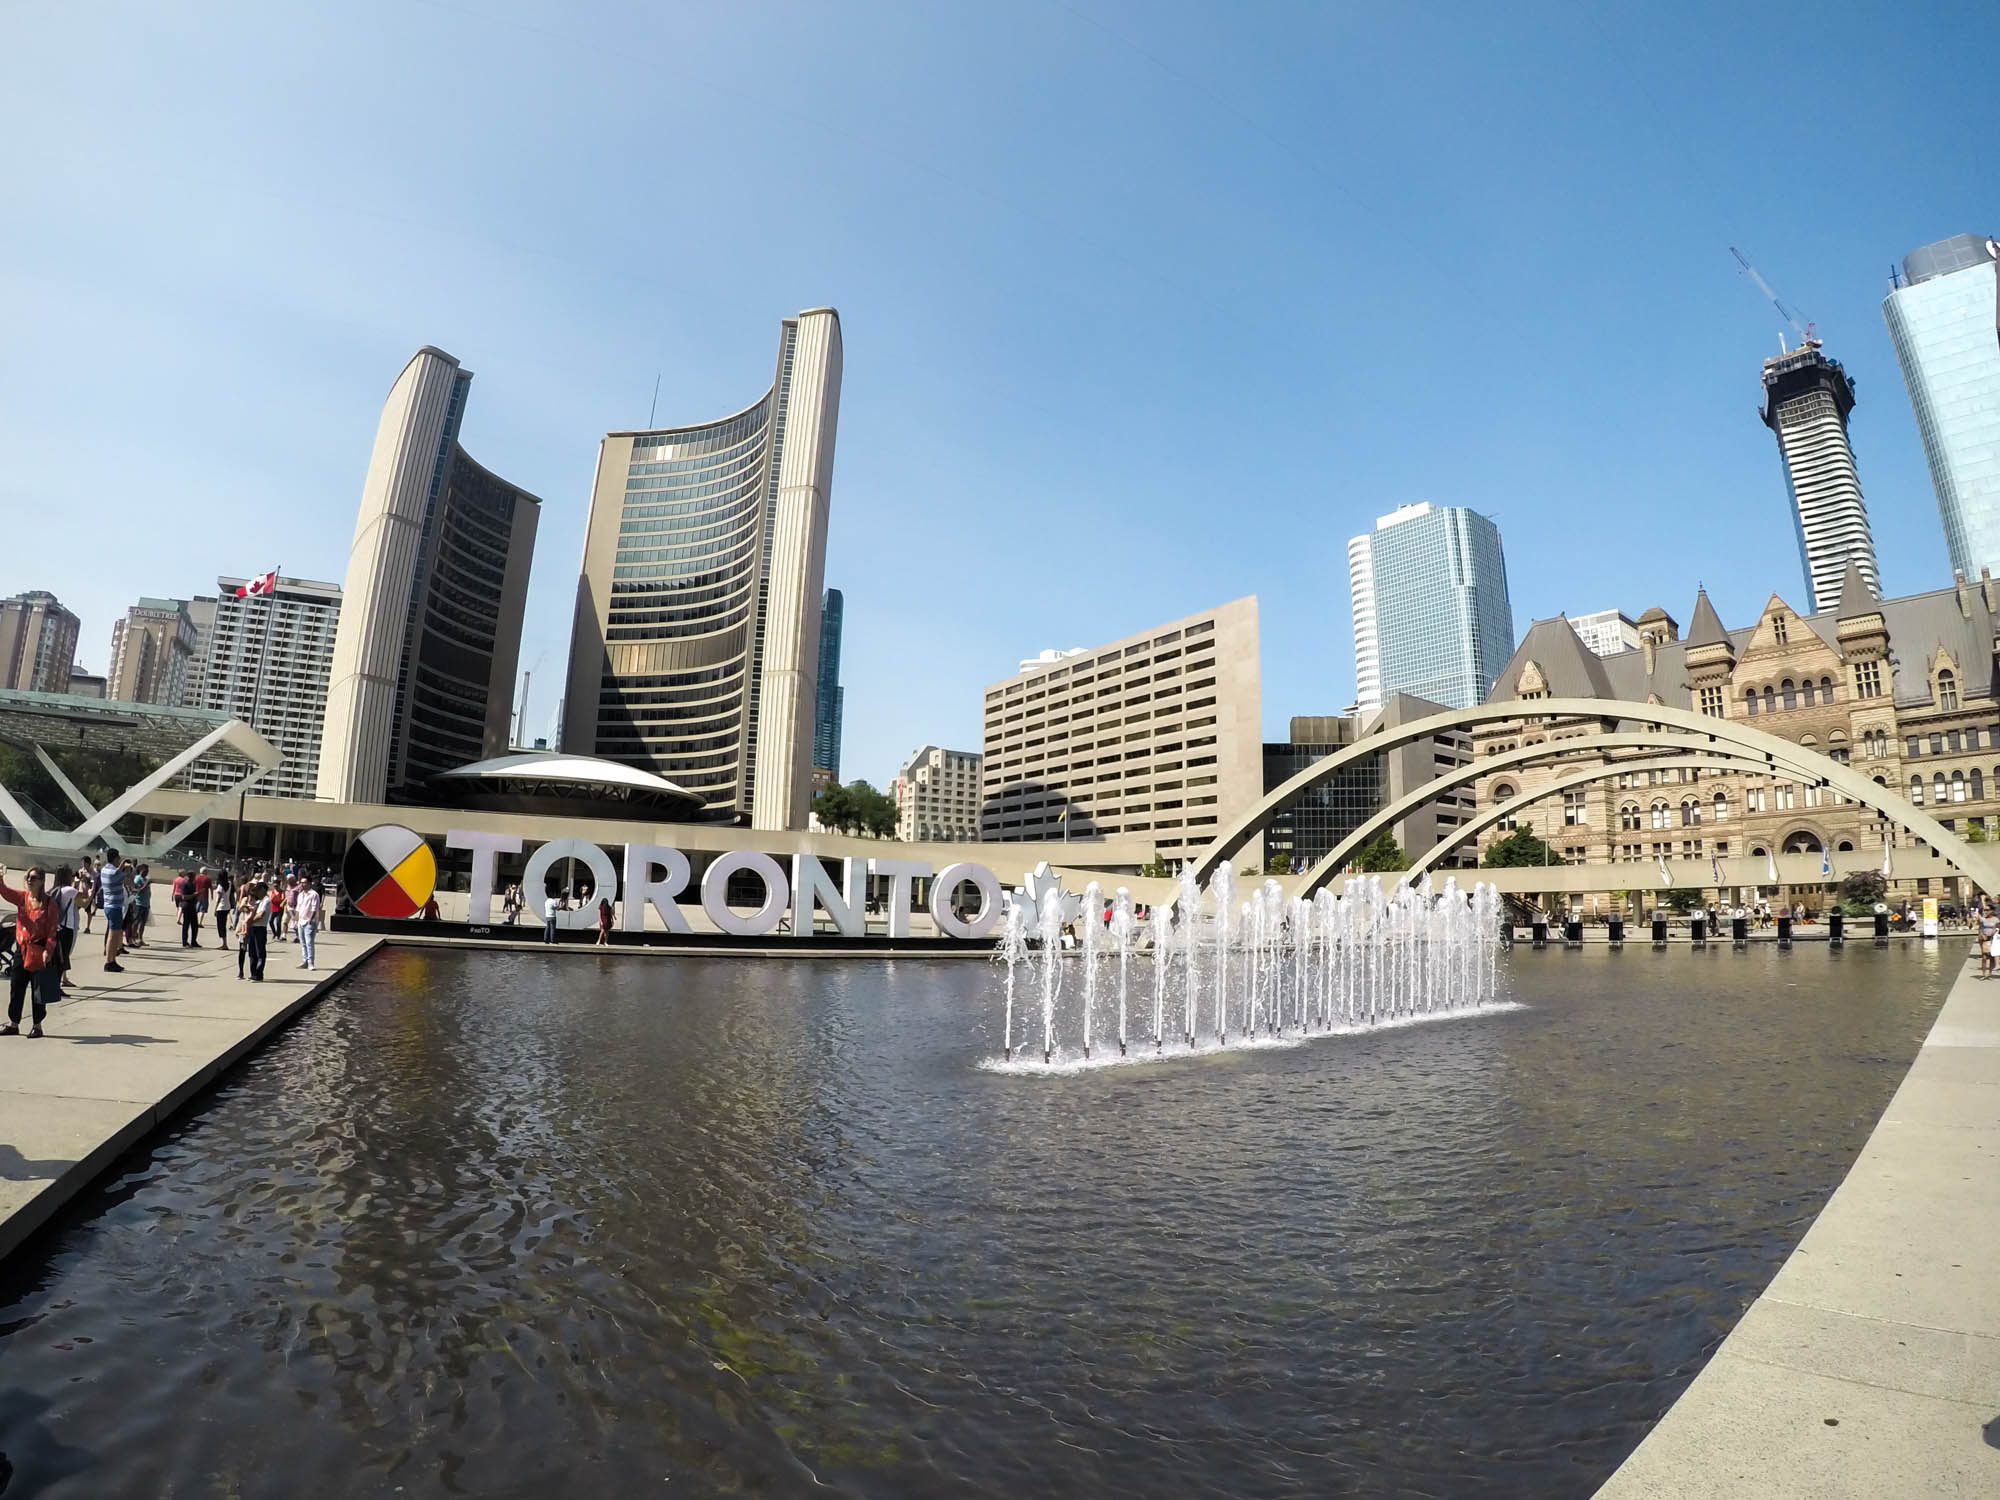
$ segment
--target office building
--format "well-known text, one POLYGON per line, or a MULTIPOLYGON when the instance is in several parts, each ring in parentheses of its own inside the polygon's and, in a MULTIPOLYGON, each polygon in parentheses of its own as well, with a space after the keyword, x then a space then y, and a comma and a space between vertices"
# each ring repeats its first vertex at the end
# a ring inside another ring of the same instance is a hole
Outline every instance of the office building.
POLYGON ((982 755, 974 752, 953 751, 926 744, 906 759, 890 787, 898 809, 897 839, 904 841, 978 841, 980 833, 982 755))
POLYGON ((753 404, 730 416, 697 425, 609 433, 601 444, 577 598, 563 722, 564 749, 616 759, 655 772, 701 797, 707 815, 774 830, 806 828, 813 756, 824 561, 842 362, 841 330, 835 310, 821 307, 783 321, 774 383, 753 404))
MULTIPOLYGON (((342 604, 342 590, 332 583, 280 577, 272 593, 238 597, 251 580, 221 576, 207 665, 204 708, 226 712, 250 724, 282 751, 282 764, 256 784, 257 795, 309 798, 315 796, 330 674, 342 604)), ((242 774, 240 764, 204 759, 189 770, 190 787, 212 792, 232 785, 242 774)))
POLYGON ((1880 582, 1869 524, 1846 426, 1855 401, 1853 386, 1839 363, 1827 357, 1814 339, 1800 348, 1764 361, 1762 419, 1776 436, 1787 480, 1810 614, 1832 605, 1849 563, 1858 567, 1870 588, 1879 593, 1880 582))
MULTIPOLYGON (((1147 835, 1167 859, 1185 858, 1209 842, 1224 823, 1255 805, 1263 784, 1257 599, 1254 595, 1087 651, 1031 660, 1029 668, 984 690, 981 838, 988 841, 1087 840, 1119 835, 1147 835)), ((1253 840, 1241 858, 1261 862, 1261 840, 1253 840)))
POLYGON ((107 686, 108 697, 120 701, 178 706, 184 702, 190 665, 196 646, 196 629, 183 600, 142 597, 113 628, 107 686))
POLYGON ((1406 505, 1379 519, 1374 531, 1349 541, 1350 586, 1356 646, 1357 712, 1371 714, 1399 693, 1456 708, 1467 708, 1481 701, 1513 648, 1512 620, 1501 537, 1493 521, 1466 508, 1406 505))
POLYGON ((72 670, 68 690, 69 695, 75 697, 89 697, 102 699, 107 696, 107 677, 91 674, 81 670, 72 670))
MULTIPOLYGON (((1378 811, 1472 759, 1470 735, 1454 731, 1412 742, 1346 765, 1275 815, 1265 834, 1268 863, 1283 862, 1295 872, 1309 870, 1378 811)), ((1379 731, 1444 711, 1442 706, 1400 694, 1372 716, 1295 716, 1290 721, 1290 740, 1263 745, 1264 791, 1269 793, 1312 764, 1379 731)), ((1472 788, 1442 794, 1387 829, 1407 858, 1421 857, 1471 818, 1476 803, 1472 788)))
POLYGON ((2000 570, 2000 264, 1993 239, 1961 234, 1910 253, 1882 308, 1917 422, 1933 482, 1951 567, 1968 580, 1978 576, 1981 569, 2000 570))
POLYGON ((1639 648, 1640 636, 1636 624, 1617 609, 1598 611, 1568 618, 1570 625, 1587 649, 1599 656, 1609 656, 1639 648))
POLYGON ((840 590, 827 589, 823 597, 820 628, 813 761, 814 769, 826 771, 831 782, 839 782, 842 719, 844 710, 844 691, 839 682, 844 600, 840 590))
POLYGON ((206 703, 206 672, 209 649, 212 637, 218 602, 215 597, 198 595, 185 602, 186 612, 194 629, 194 644, 187 666, 187 673, 180 704, 185 707, 200 708, 206 703))
POLYGON ((57 693, 67 693, 75 657, 79 628, 79 619, 47 591, 31 590, 0 601, 0 688, 57 693))
POLYGON ((514 677, 540 500, 475 463, 458 441, 472 376, 450 355, 428 346, 415 353, 392 386, 381 417, 363 488, 328 685, 324 736, 317 772, 317 795, 340 802, 423 800, 431 776, 503 753, 510 739, 514 677))

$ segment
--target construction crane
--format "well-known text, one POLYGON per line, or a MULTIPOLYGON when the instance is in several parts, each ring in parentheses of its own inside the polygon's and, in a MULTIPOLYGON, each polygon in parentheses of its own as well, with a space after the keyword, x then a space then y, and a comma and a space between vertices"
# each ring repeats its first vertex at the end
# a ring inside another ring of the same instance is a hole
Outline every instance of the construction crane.
POLYGON ((1815 335, 1813 323, 1802 323, 1796 311, 1782 301, 1757 270, 1736 247, 1730 246, 1730 252, 1742 269, 1798 335, 1804 347, 1818 347, 1820 342, 1815 335))

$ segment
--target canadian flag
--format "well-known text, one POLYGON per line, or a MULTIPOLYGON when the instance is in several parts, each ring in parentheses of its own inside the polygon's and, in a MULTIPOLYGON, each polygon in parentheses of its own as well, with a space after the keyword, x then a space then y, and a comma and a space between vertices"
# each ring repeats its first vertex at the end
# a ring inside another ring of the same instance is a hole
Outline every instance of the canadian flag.
POLYGON ((237 588, 236 597, 240 598, 274 594, 277 581, 277 572, 274 570, 237 588))

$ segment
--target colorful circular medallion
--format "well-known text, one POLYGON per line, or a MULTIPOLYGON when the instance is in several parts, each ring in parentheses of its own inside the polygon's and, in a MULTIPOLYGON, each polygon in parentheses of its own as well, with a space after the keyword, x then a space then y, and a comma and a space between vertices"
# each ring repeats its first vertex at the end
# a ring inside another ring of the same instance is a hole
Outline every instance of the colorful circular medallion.
POLYGON ((349 847, 342 865, 343 887, 352 906, 363 915, 382 918, 406 918, 416 915, 435 891, 437 862, 431 848, 417 833, 399 825, 379 825, 362 833, 349 847))

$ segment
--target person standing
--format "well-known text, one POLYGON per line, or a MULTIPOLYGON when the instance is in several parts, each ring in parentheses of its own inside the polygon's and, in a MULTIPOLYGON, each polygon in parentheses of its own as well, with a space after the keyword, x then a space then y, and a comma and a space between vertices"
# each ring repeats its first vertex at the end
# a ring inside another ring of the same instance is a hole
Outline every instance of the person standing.
POLYGON ((294 930, 301 954, 298 967, 310 971, 315 968, 316 942, 322 897, 316 886, 309 882, 300 882, 293 896, 291 906, 294 930))
POLYGON ((241 918, 241 935, 239 939, 238 979, 242 979, 247 961, 250 979, 255 982, 263 982, 267 951, 267 940, 272 908, 270 889, 261 882, 252 882, 246 886, 239 907, 241 918))
POLYGON ((78 874, 78 906, 81 916, 81 931, 86 935, 91 932, 96 906, 97 878, 97 866, 86 853, 81 859, 78 874))
POLYGON ((104 915, 107 923, 104 938, 104 969, 108 972, 123 972, 122 966, 117 961, 123 950, 128 907, 129 891, 126 874, 116 849, 107 849, 106 856, 98 868, 98 907, 104 915))
POLYGON ((217 874, 211 893, 218 945, 224 951, 228 950, 227 935, 234 916, 234 888, 228 871, 224 869, 217 874))
POLYGON ((145 934, 150 919, 151 885, 148 863, 141 862, 131 874, 130 883, 132 898, 128 921, 128 945, 134 948, 144 948, 146 944, 145 934))
POLYGON ((0 897, 16 907, 15 939, 16 957, 11 968, 7 1024, 0 1026, 0 1035, 19 1035, 24 999, 32 996, 32 1023, 27 1035, 33 1039, 43 1036, 42 1024, 49 1004, 58 999, 59 963, 58 912, 46 893, 46 873, 39 865, 26 871, 24 889, 12 887, 0 877, 0 897))
POLYGON ((522 890, 517 882, 509 885, 503 897, 503 912, 507 926, 516 925, 523 906, 522 890))
POLYGON ((82 897, 73 871, 67 866, 58 868, 53 899, 58 913, 59 937, 59 989, 74 988, 70 973, 73 963, 73 951, 77 935, 82 897))
POLYGON ((597 903, 596 925, 597 929, 596 946, 610 946, 613 916, 611 901, 600 898, 597 903))
POLYGON ((560 894, 546 896, 544 904, 544 943, 548 945, 556 944, 558 940, 558 913, 567 909, 566 903, 560 894))
POLYGON ((176 901, 181 928, 181 945, 188 948, 200 948, 199 935, 201 924, 201 914, 196 893, 193 873, 184 871, 176 878, 175 885, 177 893, 176 901))
POLYGON ((194 879, 196 902, 197 929, 205 923, 213 887, 213 883, 209 872, 205 865, 197 868, 194 879))

